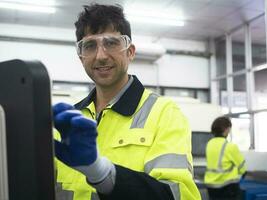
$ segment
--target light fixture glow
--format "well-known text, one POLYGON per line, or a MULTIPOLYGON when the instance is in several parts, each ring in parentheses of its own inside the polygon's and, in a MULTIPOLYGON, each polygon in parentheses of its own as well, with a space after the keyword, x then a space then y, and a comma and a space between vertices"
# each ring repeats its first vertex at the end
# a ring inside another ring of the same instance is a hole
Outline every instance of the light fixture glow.
POLYGON ((155 24, 169 26, 184 26, 185 24, 183 20, 171 19, 165 18, 161 18, 149 17, 141 16, 127 15, 127 19, 132 22, 143 23, 155 24))
POLYGON ((34 12, 47 13, 55 13, 56 11, 57 10, 53 7, 49 6, 41 6, 29 4, 13 3, 4 2, 0 2, 0 8, 12 9, 26 11, 34 12))
POLYGON ((0 1, 8 3, 23 4, 31 5, 42 6, 55 6, 55 0, 0 0, 0 1))
POLYGON ((146 8, 146 6, 136 5, 137 6, 127 7, 125 10, 126 16, 129 21, 139 23, 145 23, 162 25, 167 26, 184 26, 185 24, 183 14, 182 12, 175 11, 174 13, 173 11, 167 12, 162 12, 157 8, 146 8), (140 7, 142 7, 145 9, 140 9, 140 7))

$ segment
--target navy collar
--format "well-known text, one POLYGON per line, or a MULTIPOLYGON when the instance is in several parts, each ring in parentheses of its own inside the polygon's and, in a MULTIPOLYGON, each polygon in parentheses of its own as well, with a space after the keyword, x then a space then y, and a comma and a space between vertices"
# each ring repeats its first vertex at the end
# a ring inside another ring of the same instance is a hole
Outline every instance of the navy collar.
MULTIPOLYGON (((141 82, 137 79, 137 77, 133 75, 133 82, 120 98, 114 105, 112 105, 111 109, 120 114, 125 116, 129 116, 133 115, 138 105, 144 91, 144 87, 141 82)), ((96 88, 94 88, 89 94, 88 96, 78 103, 74 105, 76 109, 82 110, 82 109, 86 108, 89 104, 95 100, 96 96, 96 88)))

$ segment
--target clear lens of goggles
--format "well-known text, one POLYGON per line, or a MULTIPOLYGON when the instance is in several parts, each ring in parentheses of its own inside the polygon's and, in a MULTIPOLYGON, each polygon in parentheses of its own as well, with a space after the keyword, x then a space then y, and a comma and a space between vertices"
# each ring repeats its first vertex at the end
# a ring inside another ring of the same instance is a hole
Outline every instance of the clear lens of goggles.
POLYGON ((85 38, 81 40, 76 43, 78 55, 82 57, 86 57, 94 55, 97 51, 99 44, 103 49, 103 50, 110 53, 114 53, 122 51, 128 49, 131 43, 131 42, 130 38, 126 35, 121 35, 119 36, 94 36, 85 38))

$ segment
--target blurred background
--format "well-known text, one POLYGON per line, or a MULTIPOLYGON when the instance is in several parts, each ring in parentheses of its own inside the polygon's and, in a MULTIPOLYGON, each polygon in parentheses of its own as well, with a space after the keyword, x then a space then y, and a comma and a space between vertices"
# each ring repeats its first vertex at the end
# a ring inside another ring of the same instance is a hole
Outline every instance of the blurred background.
MULTIPOLYGON (((176 101, 189 119, 193 133, 193 154, 200 157, 205 155, 205 146, 196 147, 200 140, 205 144, 210 137, 210 126, 213 119, 222 114, 232 117, 233 129, 228 139, 237 144, 243 152, 257 152, 256 157, 249 155, 249 160, 255 159, 259 154, 261 158, 257 166, 266 169, 267 135, 267 85, 265 0, 145 0, 98 0, 97 3, 112 4, 119 4, 124 8, 127 19, 131 22, 133 42, 137 49, 136 57, 129 70, 130 74, 136 74, 146 87, 162 95, 170 96, 176 101)), ((85 97, 94 86, 92 81, 86 75, 76 53, 75 44, 75 29, 74 24, 83 5, 91 3, 94 1, 77 0, 0 0, 0 61, 3 61, 16 58, 28 60, 39 60, 44 63, 49 71, 52 85, 53 102, 64 101, 74 103, 85 97)), ((253 164, 248 167, 255 168, 253 164)), ((250 162, 255 164, 254 160, 250 162)))

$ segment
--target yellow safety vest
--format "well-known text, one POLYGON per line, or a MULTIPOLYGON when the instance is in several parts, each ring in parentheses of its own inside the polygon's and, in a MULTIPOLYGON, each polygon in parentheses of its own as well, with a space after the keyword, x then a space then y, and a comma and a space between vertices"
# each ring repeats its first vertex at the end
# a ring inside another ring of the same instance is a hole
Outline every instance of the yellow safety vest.
MULTIPOLYGON (((114 163, 139 172, 144 172, 157 179, 169 185, 176 200, 193 200, 202 199, 192 177, 191 134, 188 122, 177 106, 172 100, 158 96, 145 89, 137 107, 133 115, 129 116, 124 116, 116 112, 109 106, 103 110, 102 117, 97 127, 98 133, 97 142, 99 154, 108 158, 114 163)), ((86 181, 85 176, 65 165, 57 160, 57 190, 59 194, 58 198, 76 200, 94 200, 98 199, 96 191, 86 181)), ((88 107, 82 110, 83 114, 90 118, 95 118, 96 114, 95 104, 91 102, 88 107)))
POLYGON ((243 156, 236 145, 227 141, 224 137, 215 137, 210 140, 207 145, 206 150, 207 169, 205 175, 204 180, 205 184, 209 187, 215 188, 219 188, 227 185, 233 183, 238 183, 240 179, 240 175, 242 175, 246 170, 245 165, 245 161, 243 156))

